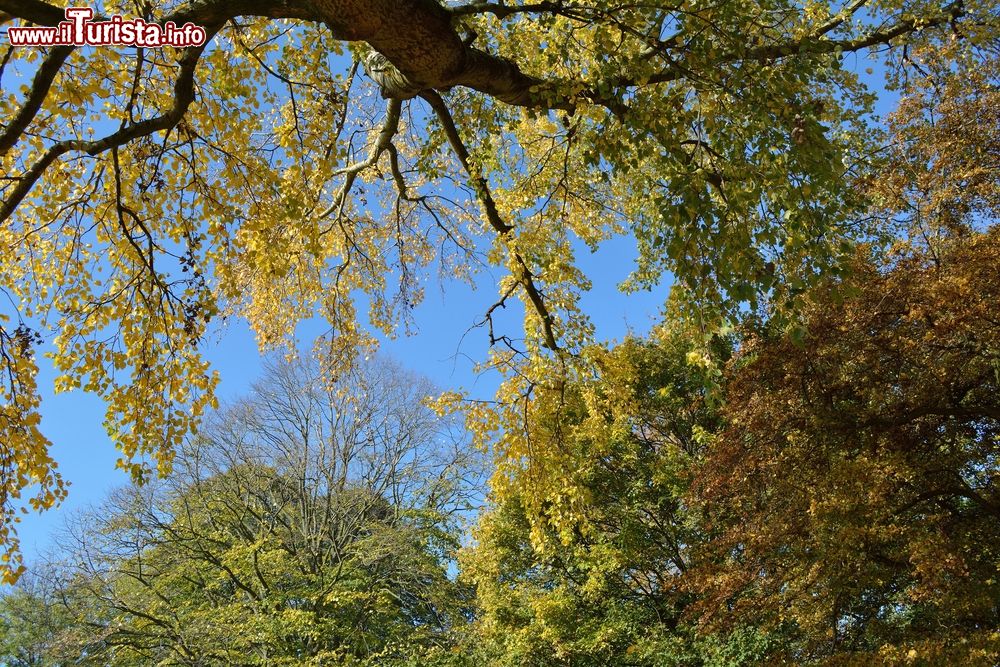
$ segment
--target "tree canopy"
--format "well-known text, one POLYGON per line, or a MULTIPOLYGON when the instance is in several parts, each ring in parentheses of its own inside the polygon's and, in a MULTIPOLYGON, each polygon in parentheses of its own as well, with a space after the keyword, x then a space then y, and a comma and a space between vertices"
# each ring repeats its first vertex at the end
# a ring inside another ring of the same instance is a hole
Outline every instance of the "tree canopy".
POLYGON ((951 219, 948 234, 903 244, 889 257, 860 248, 849 276, 811 290, 803 314, 806 334, 754 321, 708 342, 721 371, 691 359, 698 328, 677 322, 609 349, 596 362, 599 374, 563 385, 557 402, 542 390, 525 424, 534 442, 552 443, 543 462, 507 467, 494 480, 492 502, 459 560, 458 580, 444 566, 455 555, 457 533, 448 508, 461 508, 463 457, 446 445, 449 425, 409 399, 426 391, 393 365, 375 367, 372 381, 349 379, 340 394, 318 380, 305 390, 295 369, 272 372, 250 400, 227 408, 180 453, 168 480, 118 493, 63 546, 55 579, 26 578, 0 601, 0 648, 30 664, 150 664, 338 664, 546 666, 630 665, 715 667, 760 664, 993 665, 999 659, 997 567, 998 325, 993 311, 1000 287, 998 228, 960 230, 951 219))
POLYGON ((250 396, 216 414, 199 436, 188 441, 169 480, 115 491, 103 505, 72 520, 63 547, 52 556, 46 599, 27 586, 5 599, 4 619, 22 634, 7 634, 7 642, 50 661, 62 656, 94 665, 240 665, 409 664, 418 657, 426 665, 453 643, 449 635, 470 615, 471 596, 447 574, 458 544, 462 518, 470 512, 479 467, 474 457, 460 449, 462 433, 437 417, 421 402, 430 385, 384 361, 357 370, 334 391, 326 391, 315 364, 273 364, 250 396), (28 629, 17 612, 32 602, 57 620, 28 629), (49 633, 33 641, 22 633, 49 633))
POLYGON ((997 322, 993 314, 998 285, 996 228, 904 257, 886 274, 869 264, 854 271, 859 293, 840 305, 821 294, 809 312, 809 332, 803 342, 756 338, 747 342, 727 390, 727 427, 716 437, 696 486, 718 533, 695 580, 706 594, 703 612, 721 622, 738 618, 792 625, 806 638, 801 656, 872 652, 901 659, 912 648, 932 664, 984 664, 997 658, 998 556, 996 456, 1000 423, 997 322))
MULTIPOLYGON (((215 475, 191 477, 199 454, 184 448, 214 405, 218 379, 203 356, 205 338, 235 318, 249 322, 263 351, 293 345, 296 324, 319 315, 330 330, 317 344, 325 390, 346 401, 360 360, 384 337, 408 333, 431 274, 472 283, 483 268, 499 268, 495 294, 484 297, 477 331, 491 346, 480 366, 505 378, 494 401, 464 402, 460 392, 440 396, 438 413, 463 408, 474 442, 494 453, 493 503, 466 563, 480 597, 481 648, 543 661, 655 660, 669 644, 694 661, 752 659, 777 641, 790 659, 837 660, 845 651, 946 650, 963 631, 989 660, 994 555, 969 551, 995 524, 995 324, 989 306, 996 279, 998 6, 991 0, 707 1, 548 0, 525 4, 426 0, 200 0, 139 3, 106 2, 105 15, 202 26, 207 42, 182 49, 3 45, 0 61, 0 575, 12 582, 22 570, 14 523, 22 507, 49 508, 66 494, 39 423, 39 356, 51 356, 59 392, 82 388, 106 400, 105 425, 137 483, 180 466, 168 504, 139 492, 115 515, 147 537, 123 563, 142 572, 137 592, 95 577, 108 599, 130 595, 132 620, 169 608, 194 627, 205 609, 170 597, 216 590, 207 581, 229 567, 233 615, 249 619, 245 598, 276 579, 291 587, 266 601, 299 618, 300 589, 328 576, 327 561, 299 569, 302 550, 281 531, 284 501, 356 508, 406 558, 406 595, 378 627, 379 642, 415 627, 445 631, 429 588, 460 595, 427 542, 446 519, 420 520, 426 508, 370 488, 371 477, 343 484, 283 459, 229 461, 215 475), (591 284, 576 258, 617 235, 634 239, 638 259, 622 291, 663 288, 664 324, 644 343, 599 341, 579 299, 591 284), (885 127, 872 116, 878 97, 861 72, 868 56, 901 101, 885 127), (219 524, 207 489, 269 507, 247 527, 248 501, 219 524), (155 543, 179 535, 215 558, 192 566, 155 543), (755 627, 716 623, 719 610, 764 609, 755 627), (506 327, 499 311, 516 302, 524 327, 506 327), (655 617, 662 634, 644 644, 636 637, 655 617), (144 563, 150 553, 167 579, 148 579, 144 563), (403 506, 417 511, 412 525, 397 519, 403 506)), ((0 25, 54 26, 65 18, 64 7, 40 0, 0 1, 0 25)), ((359 600, 381 580, 342 554, 359 600)), ((277 419, 248 428, 268 441, 288 425, 277 419)), ((290 637, 286 657, 317 648, 303 636, 290 637)))
POLYGON ((486 660, 495 665, 647 665, 852 664, 991 665, 1000 657, 997 570, 998 450, 998 328, 994 312, 1000 278, 997 228, 902 251, 890 262, 860 255, 845 285, 813 290, 805 310, 806 336, 764 326, 731 337, 715 339, 717 356, 730 359, 720 380, 724 401, 713 403, 696 366, 686 362, 691 332, 663 328, 646 341, 628 340, 603 358, 601 378, 566 388, 566 410, 542 415, 530 427, 535 438, 558 438, 562 459, 551 466, 563 472, 562 484, 538 483, 541 466, 518 474, 477 526, 477 544, 464 555, 462 572, 476 587, 479 612, 473 632, 486 660))

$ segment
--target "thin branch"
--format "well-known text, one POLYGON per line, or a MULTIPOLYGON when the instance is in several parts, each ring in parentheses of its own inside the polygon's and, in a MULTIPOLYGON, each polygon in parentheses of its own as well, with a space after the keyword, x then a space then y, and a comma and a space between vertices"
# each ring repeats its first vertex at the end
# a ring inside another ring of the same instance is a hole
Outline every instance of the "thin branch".
POLYGON ((472 181, 473 188, 479 198, 488 222, 493 228, 507 247, 516 265, 514 277, 523 288, 541 322, 545 347, 555 351, 559 350, 553 327, 553 318, 546 305, 540 291, 535 284, 533 275, 519 251, 515 247, 512 226, 503 221, 492 195, 486 178, 471 165, 469 153, 461 138, 450 112, 441 96, 436 91, 424 91, 420 95, 434 110, 457 157, 472 181))

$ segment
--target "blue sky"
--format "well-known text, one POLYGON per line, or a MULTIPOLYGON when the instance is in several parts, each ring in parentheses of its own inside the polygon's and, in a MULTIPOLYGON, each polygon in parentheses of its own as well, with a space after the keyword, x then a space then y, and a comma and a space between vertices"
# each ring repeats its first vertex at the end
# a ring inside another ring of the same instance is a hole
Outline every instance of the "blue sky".
MULTIPOLYGON (((113 467, 119 454, 103 429, 104 404, 96 397, 79 390, 55 396, 51 391, 54 374, 43 359, 39 388, 43 391, 42 430, 54 444, 52 452, 65 479, 70 482, 69 497, 58 507, 41 514, 26 514, 17 529, 28 566, 55 546, 54 541, 68 514, 99 502, 111 488, 127 483, 127 476, 113 467)), ((383 340, 381 350, 415 371, 427 376, 443 389, 464 389, 481 398, 492 397, 497 378, 473 374, 473 364, 485 359, 488 343, 486 330, 472 327, 496 299, 495 280, 500 277, 496 268, 493 274, 481 273, 475 289, 457 282, 428 285, 425 301, 415 310, 416 334, 394 340, 383 340)), ((583 296, 582 307, 592 318, 599 339, 619 340, 629 333, 646 334, 654 323, 668 292, 669 279, 655 291, 623 295, 616 287, 634 269, 635 240, 624 236, 607 241, 595 254, 582 246, 578 249, 580 266, 593 282, 593 289, 583 296)), ((235 323, 207 338, 204 351, 222 377, 218 397, 223 401, 247 392, 260 371, 261 361, 253 336, 244 323, 235 323)), ((298 328, 299 347, 305 351, 325 328, 321 322, 306 322, 298 328)), ((507 317, 512 327, 518 325, 518 317, 507 317)))

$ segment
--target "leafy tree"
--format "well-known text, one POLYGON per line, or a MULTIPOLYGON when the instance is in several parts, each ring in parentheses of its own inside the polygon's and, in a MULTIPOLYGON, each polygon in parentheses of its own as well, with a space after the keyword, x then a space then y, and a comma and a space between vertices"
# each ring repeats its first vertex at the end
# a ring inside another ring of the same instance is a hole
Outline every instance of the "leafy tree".
POLYGON ((698 492, 717 521, 716 560, 700 568, 701 591, 710 593, 703 611, 737 619, 750 615, 764 623, 781 623, 799 633, 797 658, 899 662, 921 660, 926 664, 993 664, 997 658, 997 552, 997 479, 999 331, 993 312, 998 290, 1000 182, 998 175, 997 58, 959 59, 956 64, 919 50, 902 71, 908 93, 890 120, 895 139, 882 177, 870 185, 875 203, 897 223, 902 236, 890 254, 859 253, 852 278, 815 291, 806 310, 805 337, 785 337, 766 326, 747 340, 727 383, 729 428, 719 436, 704 469, 698 492))
MULTIPOLYGON (((701 519, 686 499, 690 481, 719 422, 699 368, 689 363, 690 332, 662 329, 649 341, 627 340, 599 360, 600 377, 567 388, 564 409, 535 422, 534 434, 542 438, 560 416, 563 484, 537 506, 512 490, 478 523, 476 547, 463 554, 463 575, 475 583, 481 612, 473 636, 489 665, 744 665, 763 655, 770 639, 747 628, 726 636, 698 635, 684 615, 694 598, 684 583, 694 549, 706 541, 701 519)), ((714 344, 720 357, 725 358, 730 342, 719 339, 714 344)))
POLYGON ((871 183, 870 190, 874 199, 894 220, 904 238, 930 247, 974 229, 983 229, 1000 218, 1000 182, 996 176, 1000 163, 1000 57, 976 58, 964 53, 957 59, 948 56, 957 46, 950 44, 917 50, 900 72, 906 94, 889 119, 893 137, 889 157, 879 178, 871 183))
MULTIPOLYGON (((209 42, 185 49, 6 48, 1 60, 4 92, 0 97, 0 247, 4 252, 0 349, 4 454, 3 532, 10 562, 1 568, 10 579, 19 569, 11 521, 21 490, 38 483, 34 504, 49 506, 63 493, 38 425, 32 332, 53 337, 59 390, 81 387, 107 399, 107 426, 136 478, 149 476, 141 460, 149 454, 162 470, 213 399, 216 380, 198 350, 211 322, 233 315, 248 319, 264 349, 288 340, 296 322, 317 313, 329 319, 329 357, 343 369, 357 348, 373 344, 372 328, 390 334, 407 325, 431 265, 462 280, 483 263, 503 268, 497 303, 483 310, 493 352, 486 362, 509 374, 492 416, 481 415, 484 424, 514 424, 535 387, 554 378, 588 377, 592 329, 577 300, 590 283, 575 265, 574 254, 620 233, 635 235, 640 258, 629 288, 654 287, 669 270, 687 303, 703 306, 706 326, 762 300, 793 308, 802 289, 841 264, 846 242, 869 231, 860 219, 857 182, 871 157, 873 133, 864 120, 873 98, 842 63, 843 55, 885 49, 894 63, 911 47, 957 40, 967 49, 990 48, 997 35, 993 0, 847 2, 653 2, 630 6, 603 0, 517 4, 426 0, 195 0, 185 3, 106 2, 106 12, 204 26, 209 42), (492 328, 496 308, 515 297, 525 305, 524 337, 492 328), (357 294, 368 304, 368 328, 357 313, 357 294)), ((0 20, 48 26, 65 18, 61 8, 40 0, 2 1, 0 20)), ((500 449, 513 458, 529 455, 524 442, 513 439, 500 449)))
POLYGON ((998 329, 993 307, 998 295, 997 173, 996 59, 962 61, 958 66, 921 51, 900 73, 908 94, 890 120, 894 136, 881 176, 868 184, 875 215, 902 233, 892 254, 873 247, 859 253, 847 280, 832 280, 808 293, 802 326, 785 331, 780 320, 749 318, 725 377, 690 348, 708 346, 698 329, 662 328, 647 344, 629 341, 594 362, 600 373, 589 381, 538 390, 528 410, 526 441, 547 452, 524 466, 508 465, 497 487, 503 500, 480 521, 478 547, 466 556, 467 572, 477 586, 483 613, 477 628, 496 664, 578 665, 601 664, 995 664, 997 659, 996 493, 998 329), (713 410, 713 399, 725 394, 724 408, 713 410))
POLYGON ((57 667, 61 665, 78 664, 79 653, 75 650, 78 646, 79 638, 72 614, 62 602, 61 593, 51 572, 43 570, 22 577, 15 588, 6 591, 0 599, 0 663, 10 667, 57 667))
POLYGON ((692 332, 661 329, 647 344, 629 340, 600 359, 601 376, 563 389, 560 409, 542 413, 544 394, 532 406, 530 437, 557 443, 558 461, 507 470, 509 479, 495 483, 502 499, 479 523, 476 546, 463 557, 464 573, 476 585, 481 613, 473 635, 486 663, 501 665, 628 665, 861 664, 991 665, 998 659, 997 512, 997 446, 1000 435, 1000 341, 994 309, 999 294, 1000 227, 981 232, 966 230, 878 261, 860 254, 849 281, 813 291, 805 311, 805 338, 765 327, 741 341, 722 384, 725 407, 714 408, 702 372, 689 353, 692 332), (538 483, 548 494, 522 492, 538 483))
POLYGON ((222 411, 198 437, 185 446, 170 480, 140 488, 128 487, 113 495, 105 506, 73 526, 59 592, 78 632, 77 655, 107 665, 368 665, 441 664, 452 659, 452 634, 469 615, 469 594, 448 575, 458 543, 459 521, 469 506, 468 477, 477 471, 442 421, 420 402, 430 386, 390 363, 379 362, 329 385, 308 365, 273 365, 250 397, 222 411))
POLYGON ((1000 654, 996 631, 1000 606, 997 454, 1000 431, 1000 331, 994 309, 1000 294, 1000 227, 970 233, 898 256, 892 266, 860 258, 850 283, 856 295, 844 302, 833 289, 818 291, 807 311, 808 333, 802 341, 766 332, 745 342, 728 387, 727 429, 716 438, 696 488, 718 531, 710 553, 695 575, 706 620, 754 619, 766 626, 783 626, 799 636, 790 653, 797 662, 815 660, 934 664, 995 664, 1000 654))

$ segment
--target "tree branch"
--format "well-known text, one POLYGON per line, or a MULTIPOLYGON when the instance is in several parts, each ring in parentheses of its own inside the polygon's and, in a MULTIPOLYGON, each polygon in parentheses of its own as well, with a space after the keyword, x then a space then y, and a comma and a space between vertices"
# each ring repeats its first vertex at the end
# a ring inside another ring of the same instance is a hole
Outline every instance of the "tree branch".
POLYGON ((366 169, 376 165, 382 154, 392 146, 392 140, 398 131, 402 103, 400 99, 391 99, 387 106, 386 117, 381 130, 367 158, 338 170, 334 175, 346 175, 345 181, 331 205, 318 215, 317 219, 322 220, 336 211, 339 219, 343 210, 344 205, 357 176, 366 169))
MULTIPOLYGON (((55 160, 71 150, 85 152, 92 156, 123 145, 137 138, 154 134, 159 131, 174 127, 181 119, 194 99, 194 70, 205 46, 188 48, 180 61, 180 72, 174 86, 173 106, 168 111, 161 115, 123 128, 98 140, 89 141, 65 140, 54 145, 24 174, 18 178, 18 182, 0 207, 0 223, 8 219, 27 195, 44 172, 55 160)), ((206 28, 209 40, 221 26, 215 25, 206 28)))
POLYGON ((471 165, 469 153, 461 138, 448 108, 441 96, 436 91, 424 91, 420 96, 429 103, 440 121, 447 137, 460 162, 472 181, 472 185, 483 207, 487 220, 507 247, 516 265, 514 277, 524 290, 542 324, 543 339, 546 347, 554 351, 559 350, 553 327, 553 319, 538 288, 535 284, 533 275, 519 251, 515 247, 512 226, 503 221, 491 193, 486 178, 471 165))
POLYGON ((62 66, 75 47, 68 46, 59 46, 51 49, 36 73, 31 85, 28 95, 21 107, 0 136, 0 155, 6 153, 18 140, 34 118, 48 94, 52 83, 62 66))

